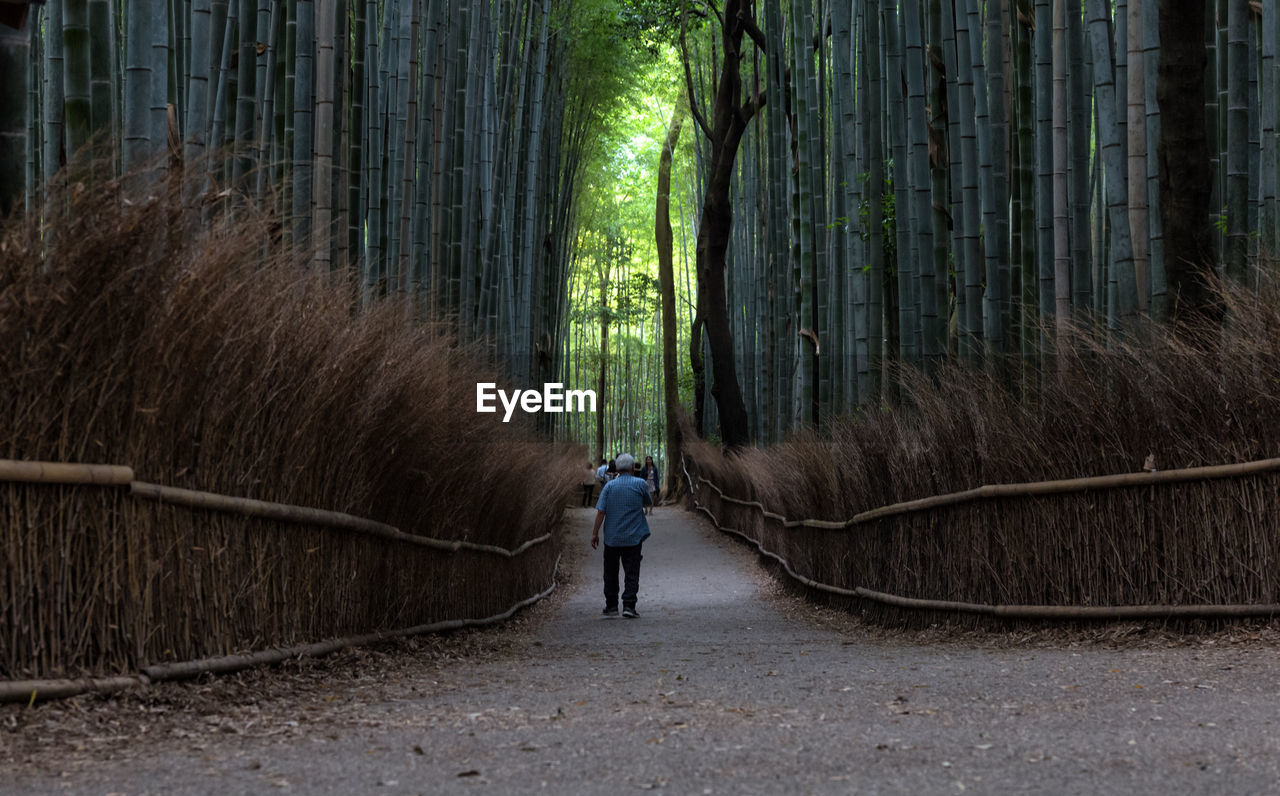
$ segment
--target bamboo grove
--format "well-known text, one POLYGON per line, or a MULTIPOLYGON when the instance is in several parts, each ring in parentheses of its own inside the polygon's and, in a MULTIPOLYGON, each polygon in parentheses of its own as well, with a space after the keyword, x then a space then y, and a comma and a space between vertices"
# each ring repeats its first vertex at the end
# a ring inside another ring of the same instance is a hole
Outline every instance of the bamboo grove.
POLYGON ((277 245, 309 249, 316 270, 347 280, 355 308, 392 293, 413 295, 419 314, 452 317, 461 343, 480 342, 517 380, 543 381, 558 372, 578 170, 615 84, 594 70, 601 3, 534 0, 59 0, 31 7, 20 29, 0 25, 4 64, 2 203, 39 207, 42 186, 53 180, 91 178, 75 168, 97 141, 96 169, 106 146, 117 173, 146 168, 206 177, 188 181, 187 202, 232 212, 246 206, 273 208, 282 223, 277 245))
POLYGON ((935 371, 943 361, 958 360, 995 368, 1012 384, 1033 384, 1045 364, 1045 336, 1070 325, 1093 325, 1121 334, 1143 316, 1163 321, 1189 306, 1191 293, 1212 270, 1242 282, 1277 249, 1277 10, 1275 2, 1118 0, 904 0, 789 0, 772 4, 730 0, 722 4, 686 3, 680 36, 700 139, 699 291, 712 373, 698 378, 709 399, 701 429, 719 428, 725 443, 778 440, 790 431, 894 396, 897 364, 935 371), (1197 192, 1205 193, 1190 222, 1163 229, 1161 201, 1182 205, 1197 192), (1204 164, 1186 160, 1184 141, 1195 129, 1188 119, 1203 123, 1204 164), (1205 233, 1202 250, 1186 249, 1187 229, 1205 233), (1195 72, 1196 47, 1205 66, 1195 72))
POLYGON ((1051 335, 1071 325, 1095 326, 1120 336, 1145 317, 1166 321, 1201 303, 1195 287, 1215 272, 1244 283, 1276 250, 1278 39, 1280 15, 1270 0, 776 0, 66 0, 28 6, 0 1, 0 204, 35 206, 50 180, 94 178, 76 155, 92 142, 109 142, 115 172, 149 167, 204 176, 184 199, 211 212, 269 205, 282 221, 277 245, 307 248, 316 269, 346 279, 356 308, 391 293, 412 295, 422 317, 444 312, 461 342, 481 345, 518 380, 618 385, 639 400, 634 411, 615 399, 593 430, 579 417, 564 431, 585 440, 655 439, 658 395, 687 366, 698 429, 731 445, 778 440, 794 430, 897 397, 899 365, 933 372, 951 359, 990 368, 1010 384, 1032 385, 1047 368, 1051 335), (607 223, 582 224, 584 182, 638 64, 628 34, 675 49, 686 114, 649 133, 658 140, 686 125, 670 176, 675 244, 696 267, 696 280, 670 279, 684 362, 657 373, 658 303, 649 265, 633 268, 635 236, 607 223), (636 357, 609 357, 610 322, 630 347, 645 324, 636 357))

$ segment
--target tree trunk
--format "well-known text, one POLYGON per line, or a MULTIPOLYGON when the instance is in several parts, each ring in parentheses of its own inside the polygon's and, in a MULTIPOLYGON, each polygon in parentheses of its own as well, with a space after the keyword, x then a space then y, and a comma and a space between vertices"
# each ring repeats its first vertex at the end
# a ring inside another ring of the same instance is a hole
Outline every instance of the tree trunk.
MULTIPOLYGON (((315 24, 315 0, 297 0, 295 74, 293 104, 293 144, 292 227, 295 241, 301 246, 309 247, 310 243, 313 182, 314 172, 314 124, 315 98, 314 94, 315 78, 314 68, 316 47, 315 24)), ((221 144, 221 136, 216 136, 211 143, 221 144)))
POLYGON ((867 134, 868 188, 865 200, 868 211, 867 223, 868 249, 868 384, 866 403, 879 403, 882 399, 882 381, 885 360, 884 287, 886 276, 883 232, 884 153, 883 85, 880 38, 881 12, 879 0, 869 0, 866 12, 866 41, 864 71, 867 81, 866 102, 867 134))
POLYGON ((10 212, 12 204, 20 200, 25 194, 25 167, 27 144, 27 104, 29 45, 29 33, 0 24, 0 73, 6 77, 0 83, 0 219, 6 218, 10 212))
POLYGON ((91 76, 91 53, 89 31, 89 12, 87 0, 69 0, 63 4, 64 80, 66 146, 68 157, 73 158, 89 141, 92 131, 91 76))
POLYGON ((1162 121, 1159 147, 1160 211, 1166 244, 1166 265, 1169 321, 1175 325, 1216 315, 1208 283, 1215 265, 1209 223, 1212 173, 1207 139, 1205 105, 1205 73, 1207 57, 1202 24, 1205 0, 1162 0, 1159 17, 1161 45, 1158 69, 1158 102, 1162 121))
POLYGON ((673 112, 659 162, 657 192, 655 204, 655 238, 657 249, 661 295, 662 327, 662 351, 665 421, 666 427, 666 492, 670 495, 675 494, 678 484, 676 463, 681 452, 681 438, 677 418, 679 401, 677 365, 677 335, 673 257, 673 233, 670 220, 670 182, 673 153, 681 132, 684 111, 682 98, 673 112))
POLYGON ((155 46, 161 37, 167 38, 168 15, 163 0, 141 0, 130 4, 126 40, 126 65, 124 89, 124 141, 123 168, 126 173, 140 168, 158 153, 164 144, 163 126, 158 126, 157 101, 165 94, 160 88, 168 83, 164 65, 167 61, 167 51, 155 46))
POLYGON ((1098 122, 1100 133, 1110 240, 1107 268, 1115 287, 1115 299, 1108 312, 1108 321, 1114 326, 1126 325, 1137 312, 1137 291, 1128 215, 1127 166, 1123 157, 1123 143, 1117 105, 1113 50, 1108 25, 1107 0, 1088 0, 1090 40, 1092 48, 1098 122))
POLYGON ((1070 315, 1071 299, 1070 287, 1071 259, 1069 228, 1068 157, 1067 104, 1067 43, 1066 39, 1067 15, 1065 0, 1053 0, 1052 61, 1052 116, 1053 138, 1052 142, 1053 270, 1055 329, 1060 338, 1065 334, 1070 315))
POLYGON ((609 330, 608 289, 608 272, 611 267, 610 254, 604 254, 603 261, 598 264, 601 271, 599 275, 600 304, 599 308, 600 326, 600 348, 598 380, 597 384, 598 410, 596 414, 596 459, 605 458, 605 442, 606 414, 610 408, 606 390, 609 358, 608 336, 609 330))
MULTIPOLYGON (((63 77, 65 63, 62 30, 63 3, 49 3, 43 16, 44 40, 44 91, 42 108, 44 132, 44 141, 42 161, 42 180, 50 183, 65 163, 63 126, 64 104, 63 77)), ((128 151, 130 131, 126 123, 124 135, 126 156, 128 151)), ((132 15, 129 19, 131 27, 136 23, 132 15)), ((126 92, 130 84, 126 79, 126 92)))
POLYGON ((722 441, 727 448, 743 447, 749 440, 748 416, 735 369, 733 340, 726 303, 726 255, 732 224, 732 208, 729 196, 737 150, 746 127, 764 97, 760 96, 741 103, 742 84, 739 69, 742 43, 750 10, 745 0, 728 0, 723 15, 720 79, 716 85, 710 122, 695 110, 695 116, 711 144, 711 157, 696 246, 696 258, 700 281, 705 284, 705 303, 702 308, 712 362, 712 394, 717 403, 722 441))
POLYGON ((332 268, 331 251, 333 233, 332 222, 332 196, 331 183, 333 159, 334 83, 334 44, 336 21, 334 0, 319 0, 315 5, 315 26, 316 48, 314 99, 313 161, 315 165, 312 204, 312 234, 311 247, 317 270, 325 275, 332 268))
POLYGON ((690 363, 693 380, 694 404, 694 421, 696 433, 700 436, 706 436, 706 408, 705 403, 706 381, 704 345, 706 292, 704 275, 698 272, 695 299, 695 311, 690 334, 690 363))
POLYGON ((1142 0, 1128 0, 1127 13, 1128 58, 1126 69, 1126 124, 1127 148, 1128 209, 1133 250, 1138 306, 1142 311, 1148 311, 1151 292, 1148 249, 1149 245, 1147 192, 1145 74, 1142 50, 1142 0))
POLYGON ((1225 273, 1236 282, 1244 282, 1248 269, 1249 226, 1248 222, 1249 176, 1249 122, 1248 83, 1250 67, 1248 56, 1249 23, 1248 18, 1249 11, 1248 4, 1242 0, 1233 0, 1228 5, 1227 23, 1228 31, 1226 83, 1227 90, 1226 127, 1226 208, 1227 236, 1225 258, 1225 273))

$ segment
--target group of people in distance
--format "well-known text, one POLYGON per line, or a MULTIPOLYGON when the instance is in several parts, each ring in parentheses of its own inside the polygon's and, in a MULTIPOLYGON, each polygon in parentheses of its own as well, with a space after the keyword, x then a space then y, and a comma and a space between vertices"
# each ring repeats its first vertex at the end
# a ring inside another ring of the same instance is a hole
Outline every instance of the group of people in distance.
POLYGON ((593 466, 588 462, 582 485, 583 492, 581 507, 592 507, 597 484, 602 490, 605 485, 619 476, 618 460, 624 457, 629 465, 630 474, 644 481, 649 491, 650 497, 649 504, 646 508, 646 513, 651 515, 659 495, 661 482, 659 472, 651 456, 646 456, 643 466, 626 453, 612 460, 601 459, 598 467, 593 466))

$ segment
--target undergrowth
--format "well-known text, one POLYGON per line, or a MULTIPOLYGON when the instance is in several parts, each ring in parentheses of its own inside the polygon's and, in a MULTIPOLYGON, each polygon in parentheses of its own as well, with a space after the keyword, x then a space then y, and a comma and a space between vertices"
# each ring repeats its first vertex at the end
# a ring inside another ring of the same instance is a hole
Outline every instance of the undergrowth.
MULTIPOLYGON (((907 373, 902 407, 873 410, 839 421, 822 434, 804 433, 768 449, 748 449, 728 455, 702 442, 686 447, 692 466, 732 496, 756 500, 790 519, 844 520, 878 506, 989 485, 1245 462, 1280 456, 1280 282, 1265 274, 1256 289, 1223 290, 1226 323, 1177 336, 1152 324, 1121 338, 1077 328, 1046 359, 1052 369, 1034 384, 1013 389, 997 375, 968 367, 949 365, 934 379, 907 373)), ((844 531, 785 529, 751 509, 719 501, 710 489, 699 493, 726 525, 743 528, 815 579, 847 588, 860 586, 910 597, 1001 604, 1110 605, 1280 602, 1280 535, 1275 518, 1280 510, 1280 473, 1235 479, 975 502, 853 526, 844 531)), ((891 621, 917 621, 895 610, 871 609, 891 621)))
MULTIPOLYGON (((445 325, 412 320, 406 302, 390 299, 356 312, 345 278, 316 271, 304 253, 281 247, 279 222, 259 207, 227 212, 218 204, 184 209, 178 192, 134 201, 121 183, 110 182, 53 195, 42 216, 8 223, 0 236, 0 458, 121 464, 133 467, 139 480, 344 512, 394 525, 409 533, 513 547, 552 528, 576 486, 582 452, 553 446, 474 411, 475 382, 494 380, 495 371, 445 333, 445 325)), ((0 593, 0 676, 131 669, 146 663, 492 613, 546 586, 556 545, 543 545, 511 562, 480 554, 446 553, 322 530, 144 504, 128 499, 120 490, 0 484, 0 528, 7 585, 0 593)))

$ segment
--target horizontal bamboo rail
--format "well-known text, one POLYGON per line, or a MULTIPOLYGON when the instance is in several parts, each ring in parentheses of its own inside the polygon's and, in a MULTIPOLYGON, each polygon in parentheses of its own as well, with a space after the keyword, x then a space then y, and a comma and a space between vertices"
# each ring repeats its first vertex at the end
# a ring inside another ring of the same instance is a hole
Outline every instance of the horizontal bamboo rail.
MULTIPOLYGON (((1002 605, 910 598, 860 587, 846 588, 823 583, 796 572, 788 561, 742 531, 724 526, 710 509, 699 504, 695 495, 693 507, 706 514, 718 530, 737 536, 754 546, 759 553, 777 562, 790 577, 808 587, 835 595, 860 598, 899 608, 982 615, 1012 620, 1041 620, 1056 621, 1268 618, 1280 616, 1280 604, 1221 604, 1100 606, 1029 605, 1002 605)), ((1089 489, 1177 482, 1239 476, 1280 469, 1280 458, 1237 465, 1231 465, 1149 473, 1043 482, 1013 486, 1053 485, 1052 489, 1034 494, 1057 494, 1084 491, 1089 489), (1177 476, 1158 481, 1116 481, 1123 478, 1171 474, 1177 476), (1109 483, 1066 489, 1060 485, 1102 481, 1109 483), (1192 477, 1185 475, 1198 471, 1214 471, 1211 475, 1192 477), (1250 469, 1254 465, 1270 465, 1250 469)), ((965 495, 965 499, 947 502, 939 501, 923 506, 930 498, 884 507, 888 509, 911 505, 907 511, 886 512, 873 518, 929 509, 983 497, 1024 496, 1026 492, 972 494, 990 487, 944 496, 965 495)), ((722 499, 738 504, 759 507, 766 517, 786 521, 782 516, 765 510, 762 504, 734 499, 727 496, 712 482, 699 476, 699 480, 715 489, 722 499)), ((825 523, 818 528, 843 528, 854 523, 829 523, 825 521, 812 521, 825 523)), ((854 516, 854 520, 883 510, 877 509, 854 516)), ((682 461, 682 467, 690 484, 694 483, 682 461)), ((789 528, 811 521, 793 521, 789 528)))
POLYGON ((1208 466, 1161 471, 1133 473, 1012 484, 984 485, 971 489, 891 504, 861 512, 846 520, 840 521, 806 519, 792 520, 769 510, 758 501, 748 501, 726 495, 720 487, 701 475, 697 479, 715 490, 723 500, 740 505, 755 507, 766 517, 778 521, 785 527, 806 527, 830 530, 841 530, 890 516, 924 511, 983 499, 1039 496, 1074 493, 1092 490, 1143 486, 1160 484, 1242 477, 1280 470, 1280 457, 1237 464, 1208 466))
POLYGON ((552 539, 549 533, 526 541, 514 549, 459 540, 446 540, 406 533, 393 526, 339 512, 191 490, 136 481, 132 469, 124 466, 69 463, 34 462, 0 459, 0 481, 52 484, 86 484, 129 487, 131 496, 191 508, 242 514, 246 516, 353 531, 396 541, 454 553, 464 550, 514 558, 531 548, 552 539))
POLYGON ((552 535, 546 534, 527 541, 513 550, 491 545, 473 543, 460 540, 444 540, 405 533, 393 526, 343 513, 312 508, 229 496, 134 481, 130 483, 131 494, 140 498, 193 508, 241 514, 246 516, 354 531, 396 541, 452 552, 466 550, 493 554, 513 558, 535 545, 549 540, 552 535))
POLYGON ((85 484, 115 486, 126 486, 134 479, 133 469, 127 467, 110 465, 23 461, 0 459, 0 481, 53 484, 85 484))
POLYGON ((39 701, 72 697, 88 693, 109 694, 149 684, 149 680, 143 675, 123 675, 114 677, 50 680, 33 680, 0 682, 0 703, 25 702, 29 704, 39 701))
POLYGON ((0 682, 0 702, 31 702, 48 699, 64 698, 89 693, 105 694, 148 685, 158 681, 191 679, 205 674, 227 674, 255 666, 275 664, 297 658, 323 656, 347 647, 362 646, 391 639, 489 625, 506 620, 520 610, 536 603, 553 593, 557 586, 557 575, 560 558, 556 559, 549 588, 515 604, 501 613, 484 618, 447 620, 397 630, 376 632, 303 645, 192 661, 151 665, 143 668, 140 674, 113 677, 58 680, 35 680, 0 682))

